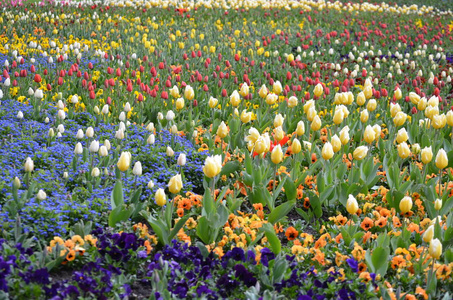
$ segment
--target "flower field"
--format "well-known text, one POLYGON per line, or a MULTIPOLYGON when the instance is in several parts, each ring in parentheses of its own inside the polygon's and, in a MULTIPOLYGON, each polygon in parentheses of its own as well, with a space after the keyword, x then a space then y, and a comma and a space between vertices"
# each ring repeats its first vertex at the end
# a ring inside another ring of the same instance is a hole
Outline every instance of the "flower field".
POLYGON ((3 2, 0 14, 0 169, 0 299, 453 299, 453 278, 453 12, 445 1, 430 1, 431 6, 386 3, 292 0, 268 1, 199 1, 135 0, 104 2, 3 2))

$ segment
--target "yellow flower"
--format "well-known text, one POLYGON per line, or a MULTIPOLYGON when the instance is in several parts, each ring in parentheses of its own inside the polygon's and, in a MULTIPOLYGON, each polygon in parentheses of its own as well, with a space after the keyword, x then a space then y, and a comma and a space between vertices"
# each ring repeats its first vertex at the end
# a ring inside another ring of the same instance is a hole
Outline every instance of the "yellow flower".
POLYGON ((155 196, 156 203, 158 206, 162 206, 166 204, 166 196, 164 190, 161 188, 160 188, 156 191, 155 196))
POLYGON ((279 144, 273 148, 271 155, 271 161, 275 164, 279 164, 283 159, 283 154, 281 146, 279 144))
POLYGON ((119 160, 117 164, 117 167, 123 172, 127 171, 130 166, 131 156, 130 152, 122 152, 119 160))
POLYGON ((168 184, 169 191, 174 194, 178 194, 182 188, 183 187, 181 175, 179 173, 171 178, 168 184))
POLYGON ((405 196, 400 202, 399 206, 401 213, 405 214, 411 210, 413 204, 412 200, 409 196, 405 196))

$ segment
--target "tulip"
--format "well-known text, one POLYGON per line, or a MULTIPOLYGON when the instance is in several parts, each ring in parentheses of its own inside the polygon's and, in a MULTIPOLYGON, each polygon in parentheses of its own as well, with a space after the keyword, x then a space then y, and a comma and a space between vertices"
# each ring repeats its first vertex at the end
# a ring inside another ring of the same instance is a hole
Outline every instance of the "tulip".
POLYGON ((132 173, 136 176, 141 176, 142 174, 142 165, 140 161, 137 161, 134 165, 132 173))
POLYGON ((16 176, 13 181, 13 186, 17 189, 19 189, 21 187, 21 183, 20 179, 16 176))
POLYGON ((190 101, 194 99, 194 92, 193 88, 189 85, 187 85, 184 92, 184 97, 188 100, 190 101))
POLYGON ((167 145, 166 151, 166 155, 170 157, 172 157, 174 154, 174 152, 172 148, 168 146, 167 145))
POLYGON ((92 169, 91 175, 92 177, 96 177, 100 176, 100 172, 99 168, 95 167, 92 169))
POLYGON ((433 239, 434 235, 434 225, 430 225, 425 231, 422 237, 424 242, 429 243, 433 239))
POLYGON ((317 116, 317 112, 314 107, 310 107, 308 110, 307 115, 307 119, 311 122, 313 122, 314 118, 317 116))
POLYGON ((362 111, 360 115, 360 119, 362 123, 366 123, 367 122, 369 118, 369 114, 367 109, 366 109, 362 110, 362 111))
POLYGON ((280 113, 275 116, 274 121, 273 123, 274 127, 278 127, 283 125, 284 119, 284 118, 280 113))
POLYGON ((439 259, 442 253, 442 243, 436 238, 437 239, 432 239, 430 242, 429 249, 429 253, 433 259, 439 259))
POLYGON ((445 113, 440 115, 434 115, 432 118, 432 124, 433 128, 438 129, 440 129, 446 126, 447 120, 445 113))
POLYGON ((403 143, 401 142, 406 142, 408 140, 408 136, 407 132, 405 128, 401 128, 397 133, 397 135, 396 140, 398 144, 403 143))
POLYGON ((342 145, 346 145, 350 140, 349 132, 349 128, 350 127, 346 126, 340 131, 340 138, 342 145))
POLYGON ((89 147, 89 151, 93 153, 94 153, 98 152, 99 148, 99 142, 97 140, 93 140, 90 145, 89 147))
POLYGON ((417 143, 416 143, 412 145, 411 150, 412 148, 412 153, 416 154, 416 155, 420 153, 421 151, 420 145, 417 143))
POLYGON ((346 208, 349 214, 350 213, 352 215, 356 214, 356 213, 358 210, 358 203, 355 197, 354 197, 350 193, 346 204, 346 208))
POLYGON ((46 199, 47 198, 47 194, 41 189, 40 189, 37 194, 36 199, 37 197, 37 200, 41 201, 46 199))
POLYGON ((204 168, 203 166, 203 171, 205 175, 209 178, 213 178, 219 174, 221 170, 222 166, 222 158, 219 154, 214 156, 210 156, 206 158, 204 168))
POLYGON ((151 189, 154 187, 154 183, 153 180, 150 180, 147 185, 148 188, 151 189))
POLYGON ((406 196, 400 201, 399 206, 400 210, 402 214, 404 214, 410 211, 412 207, 413 203, 411 198, 408 196, 406 196))
POLYGON ((437 154, 435 161, 436 167, 440 169, 444 169, 448 164, 448 158, 446 153, 444 149, 440 149, 437 154))
POLYGON ((28 156, 24 165, 24 171, 27 172, 32 172, 34 169, 34 164, 33 160, 29 157, 28 156))
POLYGON ((76 135, 76 138, 79 139, 83 139, 84 137, 84 133, 82 129, 79 129, 76 135))
POLYGON ((237 107, 240 103, 241 101, 239 93, 235 90, 231 95, 230 98, 230 102, 233 107, 237 107))
MULTIPOLYGON (((41 89, 37 89, 34 94, 34 97, 38 99, 42 99, 44 97, 43 92, 41 89)), ((7 79, 9 79, 8 77, 7 79)))
POLYGON ((177 126, 175 125, 176 124, 172 125, 170 129, 170 133, 175 134, 175 136, 178 132, 177 126))
POLYGON ((259 92, 259 96, 264 99, 267 97, 269 91, 268 90, 266 86, 266 85, 263 84, 260 89, 259 92))
POLYGON ((225 123, 224 122, 223 120, 217 129, 217 131, 216 133, 219 137, 223 139, 224 138, 228 135, 229 131, 229 130, 225 123))
POLYGON ((307 114, 310 108, 314 107, 315 103, 314 100, 310 100, 306 102, 303 107, 305 115, 306 114, 307 114))
POLYGON ((293 107, 297 106, 298 102, 298 100, 295 96, 291 96, 288 100, 288 106, 289 108, 293 108, 293 107))
POLYGON ((367 154, 368 150, 368 147, 364 146, 358 146, 353 152, 353 158, 356 160, 361 160, 365 158, 367 154))
POLYGON ((364 93, 362 92, 360 92, 357 97, 356 102, 359 106, 361 106, 365 104, 366 98, 364 93))
POLYGON ((438 211, 442 208, 442 199, 436 199, 434 205, 435 210, 439 210, 438 211))
POLYGON ((376 140, 378 140, 380 138, 381 134, 381 126, 380 126, 377 124, 376 123, 373 127, 374 132, 375 130, 376 140))
POLYGON ((177 174, 171 178, 168 184, 169 191, 173 194, 178 194, 182 188, 183 187, 182 178, 180 174, 177 174))
POLYGON ((340 138, 335 134, 336 135, 332 136, 331 140, 332 148, 334 152, 335 153, 341 150, 342 143, 341 142, 340 138))
POLYGON ((155 196, 156 204, 161 207, 165 205, 167 200, 166 199, 166 195, 164 191, 164 189, 160 188, 156 191, 155 196))
POLYGON ((278 95, 283 91, 282 85, 281 85, 280 81, 276 81, 273 85, 273 92, 278 95))
POLYGON ((417 105, 418 105, 418 104, 420 100, 420 96, 417 94, 413 92, 410 92, 409 94, 409 98, 412 104, 417 105))
POLYGON ((83 148, 81 143, 79 142, 78 142, 75 147, 74 153, 79 155, 83 153, 83 148))
POLYGON ((174 84, 173 88, 170 89, 169 92, 170 90, 170 95, 175 98, 179 98, 180 97, 179 92, 179 90, 177 86, 175 85, 174 84))
POLYGON ((154 134, 150 134, 148 138, 147 139, 147 144, 151 145, 155 143, 155 138, 154 134))
POLYGON ((268 93, 265 99, 265 102, 269 105, 274 105, 278 99, 278 95, 271 93, 269 95, 268 93))
POLYGON ((217 106, 218 102, 218 99, 217 98, 213 98, 212 95, 209 100, 209 107, 213 109, 217 106))
POLYGON ((24 118, 23 112, 21 111, 18 112, 16 117, 20 120, 24 118))
POLYGON ((399 104, 395 104, 391 103, 390 106, 390 111, 392 119, 394 117, 395 117, 396 114, 401 111, 401 108, 399 104))
POLYGON ((155 129, 154 124, 155 123, 151 122, 147 125, 146 129, 151 132, 154 132, 155 129))
POLYGON ((428 101, 428 105, 432 107, 437 107, 439 104, 439 98, 436 96, 432 96, 428 101))
POLYGON ((316 131, 320 129, 321 127, 321 120, 319 116, 317 115, 316 115, 313 120, 311 124, 311 130, 316 131))
POLYGON ((109 114, 109 105, 107 104, 106 103, 103 107, 101 112, 103 112, 101 113, 105 115, 109 114))
POLYGON ((366 99, 370 99, 373 95, 372 87, 365 87, 363 91, 364 95, 365 95, 366 99))
POLYGON ((431 162, 433 156, 432 147, 430 146, 428 147, 426 147, 421 150, 421 159, 424 165, 428 164, 430 162, 431 162))
POLYGON ((278 164, 282 162, 283 158, 283 152, 281 147, 278 143, 278 145, 274 147, 271 153, 271 160, 274 164, 278 164))
POLYGON ((394 95, 396 100, 400 100, 402 97, 402 93, 400 89, 401 88, 397 88, 395 91, 394 95))
POLYGON ((88 127, 85 134, 88 138, 92 138, 94 135, 94 129, 92 127, 88 127))
POLYGON ((175 117, 175 115, 173 111, 171 110, 169 110, 166 115, 165 117, 167 121, 172 121, 175 117))
POLYGON ((397 113, 393 119, 394 123, 396 127, 402 126, 406 121, 407 117, 407 113, 406 115, 405 113, 400 111, 400 112, 397 113))
POLYGON ((309 151, 311 151, 312 147, 312 143, 311 143, 307 141, 303 141, 303 144, 304 148, 308 150, 309 151))
POLYGON ((422 111, 426 109, 427 105, 427 101, 425 97, 421 98, 417 105, 417 109, 420 111, 422 111))
POLYGON ((108 150, 106 146, 104 145, 102 145, 99 149, 99 153, 101 157, 104 157, 108 155, 108 150))
POLYGON ((121 155, 117 164, 118 169, 123 172, 127 171, 128 170, 130 166, 131 156, 130 152, 124 152, 124 150, 121 154, 121 155))
POLYGON ((285 134, 282 127, 281 126, 277 126, 279 127, 275 128, 274 133, 275 138, 277 141, 281 141, 284 138, 285 134))
POLYGON ((323 93, 323 86, 319 83, 315 86, 314 90, 314 94, 316 97, 320 97, 323 93))
POLYGON ((366 108, 369 112, 373 112, 376 108, 377 107, 377 103, 375 99, 370 99, 367 104, 366 108))
POLYGON ((449 126, 453 126, 453 111, 451 110, 449 110, 446 115, 446 119, 447 123, 449 126))
POLYGON ((305 125, 303 121, 299 121, 297 125, 296 132, 297 135, 300 136, 304 135, 305 131, 305 125))
POLYGON ((179 155, 177 160, 177 164, 182 167, 183 166, 186 164, 186 154, 182 153, 179 154, 181 155, 179 155))
POLYGON ((372 127, 369 125, 368 125, 365 130, 364 133, 364 138, 365 142, 369 143, 370 144, 375 140, 376 134, 372 127))
POLYGON ((331 143, 330 142, 326 142, 323 147, 322 150, 322 157, 326 160, 328 160, 332 158, 334 154, 334 151, 331 143))
POLYGON ((245 137, 245 141, 248 142, 252 142, 253 144, 257 141, 260 136, 258 130, 253 127, 251 127, 248 132, 249 134, 249 135, 245 137))
POLYGON ((410 150, 406 142, 403 142, 397 145, 397 147, 398 155, 403 159, 407 158, 410 154, 410 150))
POLYGON ((98 106, 94 106, 94 109, 93 110, 95 114, 100 114, 100 111, 98 106))
POLYGON ((335 109, 335 111, 333 117, 333 122, 337 125, 338 125, 344 121, 345 115, 342 109, 335 109))
POLYGON ((239 92, 242 97, 246 97, 249 93, 249 87, 247 83, 243 83, 241 87, 239 92))
POLYGON ((74 104, 78 103, 79 99, 78 95, 73 95, 70 100, 71 103, 74 104))
POLYGON ((124 109, 123 109, 126 113, 130 111, 131 111, 131 107, 129 102, 126 102, 125 106, 124 104, 124 109))
POLYGON ((298 154, 301 150, 301 144, 298 139, 294 139, 292 142, 291 147, 291 151, 292 149, 293 154, 298 154))
POLYGON ((176 109, 179 110, 183 109, 184 107, 184 99, 182 98, 178 98, 176 101, 176 109))
POLYGON ((248 112, 245 110, 243 110, 240 116, 240 118, 243 123, 247 123, 251 121, 252 116, 252 112, 248 112))

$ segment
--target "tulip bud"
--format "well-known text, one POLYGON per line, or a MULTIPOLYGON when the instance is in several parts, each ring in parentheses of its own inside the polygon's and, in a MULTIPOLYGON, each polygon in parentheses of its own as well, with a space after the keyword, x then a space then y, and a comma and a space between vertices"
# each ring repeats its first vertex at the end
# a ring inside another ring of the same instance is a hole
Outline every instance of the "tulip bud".
POLYGON ((91 175, 92 177, 96 177, 100 176, 100 172, 99 168, 95 167, 92 169, 91 175))
POLYGON ((353 197, 350 193, 346 204, 346 208, 349 214, 350 213, 352 215, 356 214, 356 213, 358 210, 358 203, 356 199, 356 198, 353 197))
POLYGON ((21 187, 21 183, 18 177, 16 176, 13 181, 13 186, 17 189, 19 189, 21 187))
POLYGON ((148 138, 147 139, 147 144, 151 145, 155 143, 155 138, 154 134, 150 134, 148 138))
POLYGON ((341 142, 340 138, 335 134, 336 135, 332 136, 331 140, 332 148, 334 152, 335 153, 341 150, 342 143, 341 142))
POLYGON ((417 105, 417 109, 420 111, 422 111, 426 109, 427 105, 427 101, 425 97, 422 97, 419 101, 417 105))
POLYGON ((314 90, 314 94, 316 97, 320 97, 323 93, 323 86, 319 83, 315 86, 314 90))
POLYGON ((252 112, 248 112, 244 109, 241 114, 240 118, 243 123, 247 123, 251 121, 252 116, 252 112))
POLYGON ((175 106, 176 104, 176 109, 179 110, 183 109, 184 107, 184 99, 182 98, 178 98, 176 101, 175 106))
POLYGON ((297 106, 298 102, 298 100, 295 96, 291 96, 288 100, 288 106, 289 108, 293 108, 293 107, 297 106))
POLYGON ((95 114, 100 114, 100 111, 98 106, 95 106, 93 110, 95 114))
POLYGON ((130 166, 131 156, 130 152, 124 152, 124 150, 121 154, 121 155, 117 164, 118 169, 123 172, 127 171, 128 170, 130 166))
POLYGON ((422 237, 424 242, 429 243, 433 239, 434 235, 434 225, 430 225, 425 231, 422 237))
POLYGON ((266 85, 263 84, 260 89, 259 92, 259 96, 264 99, 267 97, 269 91, 268 90, 266 86, 266 85))
POLYGON ((174 154, 174 152, 172 148, 168 146, 167 145, 166 151, 166 155, 170 157, 172 157, 174 154))
POLYGON ((274 105, 278 99, 278 96, 275 94, 271 93, 266 95, 265 102, 269 105, 274 105))
POLYGON ((54 129, 52 128, 50 128, 48 132, 48 135, 51 139, 55 134, 54 129))
POLYGON ((429 253, 433 259, 439 259, 442 253, 442 243, 436 238, 437 239, 432 239, 430 242, 429 249, 429 253))
POLYGON ((340 138, 342 145, 346 145, 350 140, 349 132, 349 128, 350 127, 346 126, 340 131, 340 138))
POLYGON ((409 94, 409 98, 412 104, 417 105, 418 105, 418 104, 420 100, 420 96, 417 94, 413 92, 410 92, 409 94))
POLYGON ((231 95, 230 98, 230 102, 233 107, 237 107, 240 103, 241 101, 239 93, 235 90, 231 95))
POLYGON ((209 107, 213 109, 218 105, 218 100, 217 98, 213 98, 212 95, 209 100, 209 107))
POLYGON ((370 144, 375 140, 376 134, 372 127, 369 125, 368 125, 365 130, 364 133, 364 138, 365 142, 369 143, 370 144))
POLYGON ((400 89, 401 88, 397 88, 394 93, 395 98, 396 100, 400 100, 402 97, 402 93, 400 89))
POLYGON ((225 123, 224 124, 223 120, 217 129, 217 131, 216 133, 219 137, 223 139, 224 138, 228 135, 229 130, 225 123))
POLYGON ((156 191, 155 196, 156 204, 161 207, 165 205, 167 201, 166 199, 166 195, 165 194, 164 189, 160 188, 156 191))
POLYGON ((402 126, 406 121, 407 117, 407 113, 406 115, 405 113, 400 111, 400 112, 397 113, 393 119, 394 123, 396 127, 402 126))
POLYGON ((399 104, 395 104, 391 103, 390 105, 390 109, 391 117, 394 118, 397 113, 401 111, 401 108, 399 104))
POLYGON ((408 136, 407 132, 405 128, 401 128, 397 133, 397 135, 396 140, 398 144, 403 143, 401 142, 406 142, 408 140, 408 136))
POLYGON ((321 127, 321 120, 319 116, 317 115, 316 115, 313 120, 311 124, 311 130, 316 131, 320 129, 321 127))
POLYGON ((148 188, 151 189, 154 187, 154 183, 153 180, 150 180, 147 185, 148 188))
POLYGON ((137 161, 134 165, 132 173, 136 176, 141 176, 142 174, 142 166, 140 161, 137 161))
POLYGON ((177 164, 180 166, 184 166, 186 163, 186 155, 184 153, 180 153, 179 157, 178 155, 177 164))
POLYGON ((442 208, 442 200, 440 199, 436 199, 434 205, 435 210, 439 210, 438 211, 442 208))
POLYGON ((282 127, 281 126, 277 126, 279 127, 275 128, 274 133, 275 138, 277 141, 281 141, 284 138, 285 134, 282 127))
POLYGON ((41 189, 40 189, 37 194, 36 199, 37 197, 37 200, 41 201, 46 199, 47 197, 46 193, 41 189))
POLYGON ((169 191, 173 194, 178 194, 182 188, 183 187, 181 175, 179 173, 171 178, 168 184, 169 191))
POLYGON ((273 85, 273 92, 278 95, 282 92, 283 89, 281 84, 280 81, 276 81, 273 85))
POLYGON ((239 92, 242 97, 246 97, 249 93, 249 85, 248 87, 247 83, 243 83, 239 92))
POLYGON ((436 167, 440 169, 443 169, 447 167, 448 165, 448 158, 446 153, 444 149, 440 149, 437 154, 435 161, 436 167))
POLYGON ((89 147, 89 151, 93 153, 94 153, 98 152, 99 148, 99 142, 97 140, 93 140, 90 145, 89 147))
POLYGON ((205 161, 205 165, 203 167, 203 171, 206 177, 211 178, 213 178, 219 174, 221 170, 222 166, 222 159, 220 155, 214 155, 216 156, 211 156, 207 157, 205 161))
POLYGON ((416 155, 420 153, 421 151, 420 145, 417 143, 416 143, 412 145, 411 150, 412 148, 412 153, 416 154, 416 155))
POLYGON ((84 135, 83 130, 81 129, 79 129, 76 135, 76 138, 79 139, 83 139, 84 135))
POLYGON ((343 122, 345 115, 344 116, 344 111, 341 109, 335 109, 333 117, 333 122, 337 125, 338 125, 343 122))
POLYGON ((32 172, 34 169, 34 164, 33 160, 29 157, 28 156, 24 165, 24 171, 27 172, 32 172))
POLYGON ((412 207, 413 203, 411 198, 408 196, 406 196, 400 201, 399 206, 400 210, 402 214, 404 214, 410 211, 412 207))
POLYGON ((368 150, 368 147, 364 146, 360 146, 356 148, 353 153, 353 158, 356 160, 361 160, 365 158, 367 154, 368 150))
POLYGON ((18 112, 16 117, 20 120, 24 118, 23 112, 21 111, 18 112))
POLYGON ((107 104, 105 104, 102 109, 102 114, 107 115, 109 114, 109 105, 107 104))
POLYGON ((124 104, 124 109, 123 109, 126 113, 130 111, 131 111, 131 107, 129 102, 126 102, 125 106, 124 104))
POLYGON ((366 123, 367 122, 369 118, 369 114, 367 109, 366 109, 362 110, 362 111, 360 115, 360 119, 362 123, 366 123))
POLYGON ((361 106, 365 104, 366 98, 363 92, 360 92, 357 97, 356 102, 359 106, 361 106))
POLYGON ((175 136, 178 132, 177 126, 175 125, 176 124, 172 125, 170 129, 170 133, 175 134, 175 136))
POLYGON ((278 143, 278 145, 274 147, 271 153, 271 161, 275 164, 279 164, 283 159, 283 154, 281 146, 278 143))
POLYGON ((73 95, 70 100, 71 103, 74 104, 78 103, 79 100, 78 95, 73 95))
POLYGON ((184 97, 188 100, 190 101, 194 99, 194 92, 193 88, 189 85, 187 85, 184 92, 184 97))
POLYGON ((83 152, 83 148, 81 143, 79 142, 78 142, 75 147, 74 153, 78 155, 82 154, 83 152))
POLYGON ((305 131, 305 125, 303 121, 299 121, 297 125, 296 132, 297 135, 300 136, 304 135, 305 131))
POLYGON ((92 127, 88 127, 85 134, 88 138, 92 138, 94 135, 94 129, 92 127))
POLYGON ((123 122, 126 121, 127 117, 126 119, 126 113, 123 111, 122 111, 119 116, 119 120, 123 122))
POLYGON ((375 99, 370 99, 368 102, 366 107, 369 112, 373 112, 376 108, 377 107, 377 103, 375 99))
POLYGON ((326 160, 328 160, 332 158, 334 154, 333 148, 331 143, 330 142, 326 142, 323 147, 322 150, 322 157, 326 160))
POLYGON ((123 129, 119 129, 117 132, 116 130, 115 137, 116 138, 121 140, 124 139, 125 136, 124 131, 123 129))
POLYGON ((447 119, 445 114, 437 114, 432 117, 432 124, 433 128, 437 129, 441 129, 441 128, 445 127, 446 123, 447 123, 447 119))
POLYGON ((276 115, 274 119, 274 124, 273 122, 274 127, 278 127, 283 125, 284 119, 283 117, 280 113, 276 115))
POLYGON ((105 145, 101 145, 103 146, 100 146, 99 151, 100 156, 102 157, 106 157, 108 154, 108 150, 106 146, 105 145))
POLYGON ((406 142, 403 142, 397 145, 397 147, 398 155, 403 159, 407 158, 410 154, 410 150, 406 142))
POLYGON ((166 115, 166 117, 165 117, 167 121, 172 121, 175 117, 175 115, 173 111, 171 110, 169 110, 166 115))
POLYGON ((298 139, 294 139, 292 142, 291 147, 291 151, 292 149, 293 154, 298 154, 301 150, 301 144, 298 139))

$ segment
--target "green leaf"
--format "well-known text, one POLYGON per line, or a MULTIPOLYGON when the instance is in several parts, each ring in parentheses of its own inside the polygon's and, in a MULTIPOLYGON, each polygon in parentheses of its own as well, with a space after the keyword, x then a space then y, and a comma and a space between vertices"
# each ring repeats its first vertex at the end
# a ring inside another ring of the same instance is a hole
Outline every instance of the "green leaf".
POLYGON ((123 188, 121 180, 118 180, 115 185, 113 191, 112 189, 111 198, 111 205, 112 209, 119 207, 124 204, 124 201, 123 188))
POLYGON ((203 197, 203 208, 206 212, 207 215, 210 215, 215 213, 215 204, 211 193, 209 189, 207 189, 203 197))
POLYGON ((211 230, 210 229, 209 223, 206 217, 204 216, 198 220, 197 229, 196 227, 197 236, 206 244, 210 244, 211 239, 210 234, 211 230))
POLYGON ((139 200, 142 193, 142 187, 141 187, 137 189, 136 189, 132 197, 131 198, 131 203, 136 204, 139 200))
POLYGON ((280 240, 276 234, 274 228, 268 223, 267 223, 263 225, 262 229, 265 234, 268 241, 271 247, 271 250, 276 254, 280 253, 281 251, 281 244, 280 240))
POLYGON ((288 200, 289 201, 296 200, 297 194, 297 190, 296 186, 293 181, 289 176, 286 176, 284 182, 285 193, 288 200))
POLYGON ((170 242, 173 238, 179 231, 184 225, 188 219, 193 215, 191 214, 187 214, 180 218, 179 220, 171 231, 168 237, 168 239, 170 242))
POLYGON ((372 254, 370 254, 370 251, 367 251, 366 256, 366 261, 368 265, 373 272, 382 276, 383 277, 387 271, 389 261, 388 261, 390 249, 389 248, 377 247, 373 250, 372 254))
POLYGON ((229 161, 223 166, 221 172, 220 171, 220 176, 226 175, 227 176, 228 176, 233 173, 240 170, 240 166, 239 162, 235 161, 229 161))
POLYGON ((268 218, 268 223, 269 221, 272 225, 278 222, 288 214, 292 209, 295 205, 297 201, 293 200, 284 203, 275 208, 270 214, 268 218))
POLYGON ((122 206, 118 206, 110 212, 108 221, 109 227, 115 227, 117 223, 128 220, 130 217, 132 213, 132 209, 130 208, 126 209, 123 204, 122 206))

